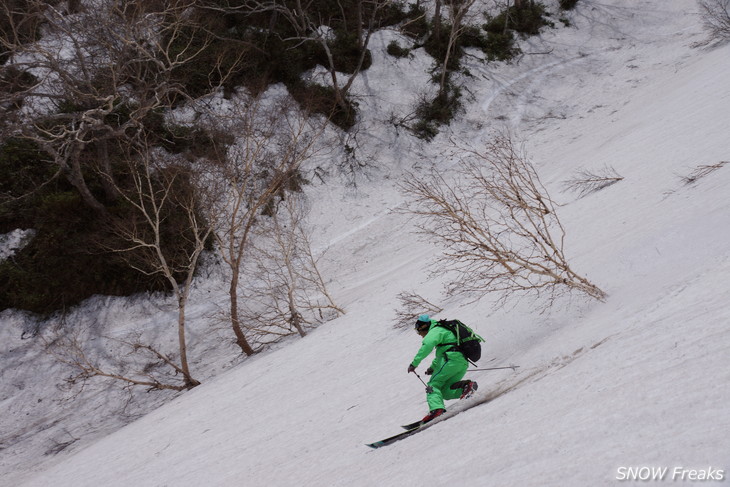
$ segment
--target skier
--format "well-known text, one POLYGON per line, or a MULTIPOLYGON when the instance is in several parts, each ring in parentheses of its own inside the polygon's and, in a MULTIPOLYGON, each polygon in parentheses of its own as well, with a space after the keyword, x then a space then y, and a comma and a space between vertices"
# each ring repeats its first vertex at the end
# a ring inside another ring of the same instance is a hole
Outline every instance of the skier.
POLYGON ((478 386, 476 382, 468 380, 462 380, 468 367, 469 363, 462 353, 455 346, 457 338, 449 329, 438 325, 438 321, 431 319, 429 315, 423 314, 418 317, 415 326, 416 331, 423 339, 422 344, 408 368, 408 373, 414 372, 420 363, 436 348, 435 358, 425 373, 431 376, 426 390, 429 413, 423 418, 422 424, 430 421, 446 412, 444 401, 446 399, 466 398, 476 391, 478 386))

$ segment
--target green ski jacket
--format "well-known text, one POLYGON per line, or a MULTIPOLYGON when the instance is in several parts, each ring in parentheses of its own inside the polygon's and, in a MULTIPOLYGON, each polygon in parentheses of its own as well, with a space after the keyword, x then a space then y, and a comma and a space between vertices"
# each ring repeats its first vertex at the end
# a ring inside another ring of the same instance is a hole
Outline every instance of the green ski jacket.
POLYGON ((423 339, 422 344, 411 363, 416 368, 436 347, 436 355, 430 367, 434 370, 439 370, 446 360, 446 353, 456 354, 463 359, 462 353, 457 351, 447 352, 452 346, 438 346, 443 344, 456 342, 456 336, 449 330, 443 327, 436 325, 437 320, 431 320, 429 331, 423 339))

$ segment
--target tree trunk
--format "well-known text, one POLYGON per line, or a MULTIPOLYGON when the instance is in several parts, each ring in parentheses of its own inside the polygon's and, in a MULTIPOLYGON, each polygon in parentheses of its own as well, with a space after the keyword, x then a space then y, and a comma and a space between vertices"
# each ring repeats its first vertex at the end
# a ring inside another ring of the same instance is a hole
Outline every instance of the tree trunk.
POLYGON ((448 78, 448 65, 451 56, 452 48, 455 42, 454 35, 455 30, 458 26, 454 25, 452 27, 452 33, 450 37, 445 58, 443 63, 439 89, 438 97, 445 100, 448 94, 446 90, 446 86, 448 78))
POLYGON ((99 165, 102 173, 102 185, 104 189, 105 195, 108 201, 116 201, 120 195, 117 185, 115 184, 113 172, 109 158, 108 147, 108 141, 104 139, 97 141, 97 153, 99 161, 99 165))
POLYGON ((305 337, 306 333, 301 323, 301 316, 297 309, 293 292, 293 283, 288 292, 288 297, 290 317, 290 323, 297 331, 301 337, 305 337))
POLYGON ((435 11, 433 21, 433 33, 435 41, 437 42, 440 40, 441 30, 441 12, 440 14, 441 6, 441 0, 436 0, 435 7, 435 11))
POLYGON ((363 0, 358 0, 356 3, 356 30, 358 46, 358 50, 362 51, 364 47, 363 44, 363 22, 362 18, 363 0))
POLYGON ((180 298, 178 306, 178 333, 181 369, 183 373, 186 388, 190 389, 200 384, 200 382, 196 380, 191 376, 187 356, 187 350, 185 328, 185 298, 180 298))
POLYGON ((233 269, 233 276, 232 276, 229 290, 230 302, 231 324, 234 334, 236 337, 236 343, 247 356, 254 355, 255 351, 251 346, 245 336, 240 325, 238 310, 238 297, 237 290, 239 277, 238 276, 238 268, 233 269))
POLYGON ((78 191, 84 203, 96 211, 103 214, 107 213, 106 207, 100 203, 96 197, 92 194, 85 181, 79 161, 80 148, 74 148, 70 160, 70 166, 66 166, 67 170, 67 179, 78 191))

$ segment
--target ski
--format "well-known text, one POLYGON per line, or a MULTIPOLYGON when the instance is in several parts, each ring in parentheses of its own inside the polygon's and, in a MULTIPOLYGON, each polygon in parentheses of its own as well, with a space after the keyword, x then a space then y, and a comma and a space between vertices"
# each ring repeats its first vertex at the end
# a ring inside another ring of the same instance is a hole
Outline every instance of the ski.
POLYGON ((418 432, 428 428, 452 416, 452 414, 446 413, 428 422, 418 421, 402 427, 407 429, 406 430, 393 436, 367 445, 372 448, 378 448, 389 445, 395 442, 408 437, 418 432))
POLYGON ((393 443, 410 436, 418 432, 421 428, 421 422, 419 421, 416 426, 412 428, 402 432, 390 437, 377 441, 373 443, 367 444, 368 447, 375 449, 392 444, 393 443))
POLYGON ((410 430, 418 427, 425 423, 420 420, 406 425, 402 425, 402 428, 406 430, 410 430))
MULTIPOLYGON (((479 405, 487 404, 508 391, 503 391, 498 393, 493 393, 491 397, 485 398, 475 403, 471 401, 467 404, 458 410, 449 411, 427 422, 419 421, 401 426, 406 430, 391 437, 365 445, 375 449, 389 445, 419 432, 448 419, 453 416, 479 405)), ((475 392, 478 387, 474 387, 475 392)))

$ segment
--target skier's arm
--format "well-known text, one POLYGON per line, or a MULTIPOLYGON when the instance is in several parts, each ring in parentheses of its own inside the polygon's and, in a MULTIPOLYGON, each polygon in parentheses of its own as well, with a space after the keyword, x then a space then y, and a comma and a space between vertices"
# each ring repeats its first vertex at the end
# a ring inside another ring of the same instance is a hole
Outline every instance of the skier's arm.
POLYGON ((432 329, 424 338, 421 346, 411 363, 416 368, 433 350, 439 341, 439 334, 436 329, 432 329))

